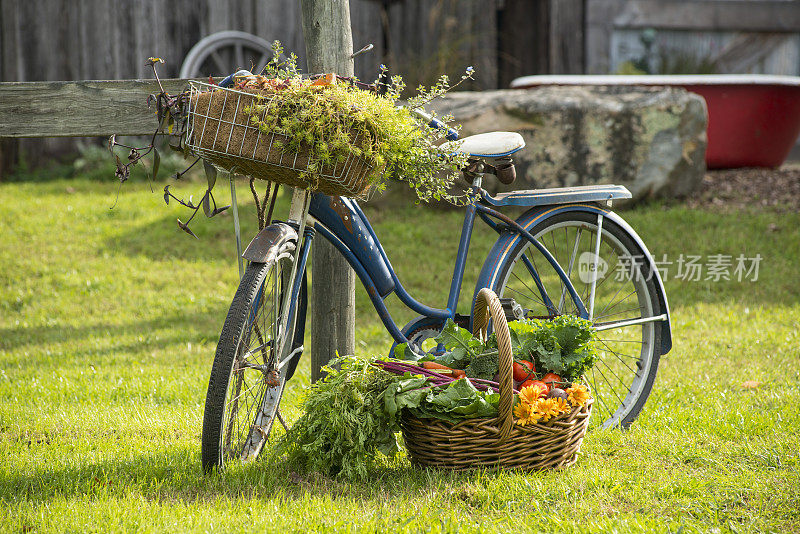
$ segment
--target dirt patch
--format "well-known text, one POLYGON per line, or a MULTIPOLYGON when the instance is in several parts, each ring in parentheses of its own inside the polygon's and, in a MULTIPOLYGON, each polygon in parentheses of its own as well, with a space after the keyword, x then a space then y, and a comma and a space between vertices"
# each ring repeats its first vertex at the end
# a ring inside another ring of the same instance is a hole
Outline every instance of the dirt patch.
POLYGON ((769 209, 781 212, 796 211, 800 210, 800 164, 791 164, 778 169, 734 169, 707 172, 699 189, 687 199, 687 204, 693 208, 708 208, 724 210, 738 210, 756 207, 769 209))

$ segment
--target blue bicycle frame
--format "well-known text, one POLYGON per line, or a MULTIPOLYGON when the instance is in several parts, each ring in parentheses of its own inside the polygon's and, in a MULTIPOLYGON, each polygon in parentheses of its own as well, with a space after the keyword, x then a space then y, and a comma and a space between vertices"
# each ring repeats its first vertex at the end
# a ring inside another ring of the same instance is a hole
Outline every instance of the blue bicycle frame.
MULTIPOLYGON (((446 308, 435 308, 421 303, 412 297, 401 283, 365 214, 354 200, 343 197, 333 197, 318 193, 313 193, 309 211, 315 231, 332 243, 343 255, 359 277, 384 325, 397 344, 409 341, 405 335, 411 324, 402 329, 393 320, 384 302, 387 297, 393 293, 409 308, 422 315, 421 319, 432 325, 441 325, 447 319, 456 319, 456 310, 476 215, 497 232, 512 232, 530 242, 544 257, 560 278, 579 315, 585 318, 589 317, 586 307, 568 276, 552 254, 519 223, 494 210, 492 206, 517 206, 568 205, 581 202, 596 202, 613 198, 623 198, 629 195, 626 189, 616 186, 574 187, 568 191, 540 191, 518 192, 511 195, 492 197, 478 187, 473 187, 472 193, 476 201, 466 207, 446 308)), ((523 255, 522 260, 529 271, 549 311, 555 315, 557 311, 545 289, 536 270, 528 257, 523 255)), ((302 244, 298 272, 303 272, 308 251, 314 236, 307 232, 302 244)), ((300 291, 298 283, 293 291, 300 291)))

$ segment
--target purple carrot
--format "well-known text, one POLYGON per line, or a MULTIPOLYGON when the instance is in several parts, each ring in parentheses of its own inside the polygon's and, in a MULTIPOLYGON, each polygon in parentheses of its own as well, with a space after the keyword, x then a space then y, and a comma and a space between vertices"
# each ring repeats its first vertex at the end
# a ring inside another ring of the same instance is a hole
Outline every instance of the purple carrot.
MULTIPOLYGON (((393 361, 388 361, 378 360, 373 362, 388 372, 395 374, 404 374, 407 372, 424 375, 434 386, 440 386, 448 384, 455 381, 457 379, 424 368, 416 364, 393 361)), ((474 387, 479 390, 484 391, 488 390, 499 391, 499 384, 495 381, 466 377, 474 387)), ((512 389, 513 393, 517 394, 518 390, 512 389)))

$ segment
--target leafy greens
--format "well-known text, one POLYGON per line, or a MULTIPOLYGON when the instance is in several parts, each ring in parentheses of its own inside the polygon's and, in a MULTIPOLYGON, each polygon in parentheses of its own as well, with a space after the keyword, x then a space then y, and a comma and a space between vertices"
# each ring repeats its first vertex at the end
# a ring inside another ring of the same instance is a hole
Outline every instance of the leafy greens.
POLYGON ((517 358, 526 355, 533 357, 537 369, 558 373, 567 381, 577 380, 595 364, 598 355, 590 343, 596 338, 596 334, 590 322, 572 315, 561 315, 550 320, 526 319, 509 323, 509 327, 513 353, 517 358))

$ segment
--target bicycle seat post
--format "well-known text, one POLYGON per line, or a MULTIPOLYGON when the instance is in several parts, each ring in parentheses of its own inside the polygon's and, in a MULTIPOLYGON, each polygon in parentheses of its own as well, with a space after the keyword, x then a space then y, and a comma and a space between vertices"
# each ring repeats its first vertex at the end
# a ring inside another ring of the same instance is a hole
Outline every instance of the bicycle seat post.
POLYGON ((482 186, 482 182, 485 172, 484 164, 482 160, 478 159, 471 159, 467 167, 463 169, 463 174, 465 179, 471 186, 475 190, 479 190, 482 186))

